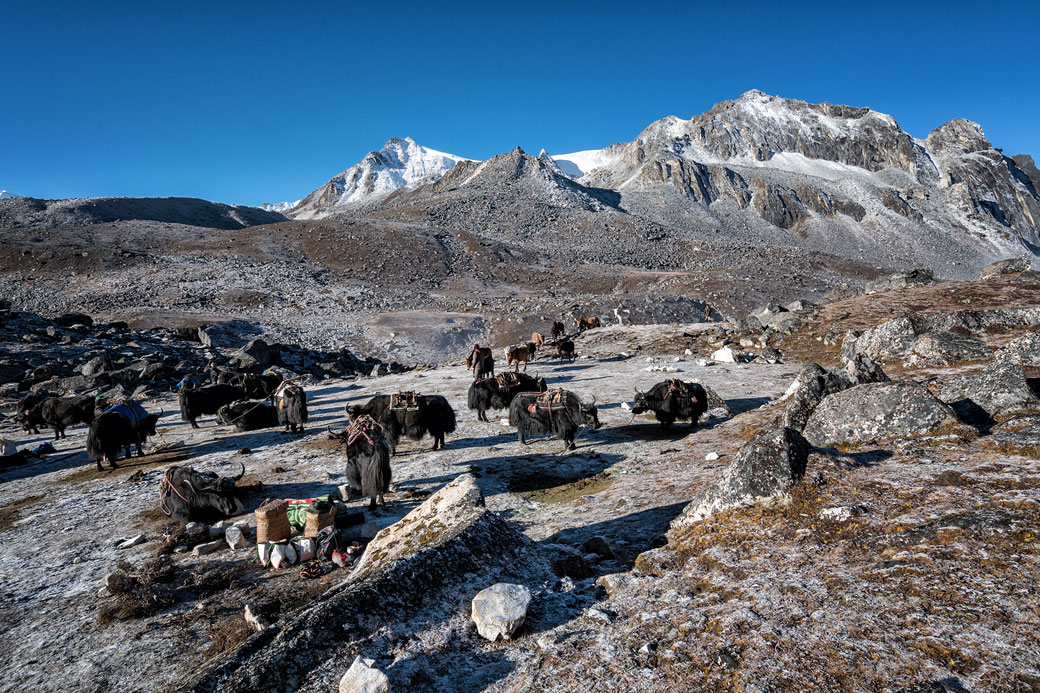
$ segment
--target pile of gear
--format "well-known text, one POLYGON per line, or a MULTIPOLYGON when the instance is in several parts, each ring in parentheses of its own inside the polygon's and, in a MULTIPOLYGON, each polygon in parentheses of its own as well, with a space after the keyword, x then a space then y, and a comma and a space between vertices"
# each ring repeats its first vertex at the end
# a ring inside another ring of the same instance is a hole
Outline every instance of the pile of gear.
MULTIPOLYGON (((336 493, 313 498, 303 499, 270 500, 254 511, 257 524, 256 532, 257 556, 262 566, 276 569, 310 561, 329 562, 339 567, 351 568, 360 558, 366 544, 375 535, 375 524, 366 522, 364 512, 349 512, 336 493)), ((318 566, 305 572, 316 578, 325 572, 318 566)))

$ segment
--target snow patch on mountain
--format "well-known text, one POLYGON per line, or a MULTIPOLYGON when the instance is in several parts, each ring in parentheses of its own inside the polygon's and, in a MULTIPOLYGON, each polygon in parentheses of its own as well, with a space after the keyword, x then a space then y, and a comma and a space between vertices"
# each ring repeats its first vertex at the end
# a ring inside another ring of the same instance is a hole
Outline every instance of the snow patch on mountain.
POLYGON ((295 202, 285 201, 277 203, 260 203, 259 208, 267 211, 283 213, 288 211, 300 204, 301 200, 296 200, 295 202))
POLYGON ((564 174, 576 179, 584 176, 595 169, 611 165, 616 161, 617 157, 610 154, 609 147, 598 150, 589 150, 550 156, 556 165, 564 174))
POLYGON ((9 192, 6 190, 0 190, 0 199, 14 198, 19 196, 9 192))

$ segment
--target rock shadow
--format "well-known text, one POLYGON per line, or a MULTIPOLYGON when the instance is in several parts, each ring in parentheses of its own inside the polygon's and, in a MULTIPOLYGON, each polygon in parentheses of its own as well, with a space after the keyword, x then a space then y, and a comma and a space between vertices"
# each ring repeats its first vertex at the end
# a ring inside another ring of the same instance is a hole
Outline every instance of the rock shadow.
POLYGON ((856 452, 843 452, 835 448, 816 448, 815 453, 828 459, 836 465, 845 469, 867 468, 876 466, 880 462, 890 459, 894 454, 891 450, 879 449, 856 452))
POLYGON ((740 398, 726 399, 725 402, 734 415, 753 410, 774 400, 769 397, 748 397, 746 398, 740 398))

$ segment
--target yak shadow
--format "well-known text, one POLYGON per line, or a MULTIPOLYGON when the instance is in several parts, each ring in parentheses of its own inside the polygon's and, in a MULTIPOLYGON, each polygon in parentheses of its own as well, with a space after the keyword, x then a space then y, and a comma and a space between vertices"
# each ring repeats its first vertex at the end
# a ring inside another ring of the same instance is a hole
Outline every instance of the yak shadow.
POLYGON ((595 366, 595 364, 575 364, 564 366, 556 366, 553 371, 554 372, 581 370, 589 369, 595 366))
POLYGON ((508 443, 517 439, 515 432, 511 433, 508 432, 486 436, 477 436, 447 440, 445 445, 446 449, 461 449, 477 447, 486 447, 494 445, 503 445, 508 443))
POLYGON ((665 429, 657 422, 652 423, 633 423, 623 426, 616 427, 616 435, 620 435, 628 438, 644 440, 665 441, 673 442, 681 440, 707 427, 702 423, 696 428, 692 428, 688 422, 677 422, 672 424, 670 428, 665 429))
MULTIPOLYGON (((561 494, 567 494, 570 490, 561 488, 573 484, 577 484, 597 475, 624 459, 623 455, 611 453, 601 453, 581 449, 565 454, 554 453, 541 450, 517 450, 515 454, 481 458, 458 463, 466 466, 468 470, 484 476, 491 476, 496 487, 485 490, 486 495, 509 492, 533 494, 552 489, 558 490, 557 496, 562 498, 561 494)), ((510 511, 504 511, 503 516, 508 518, 510 511)), ((572 490, 580 495, 580 487, 572 490)))
POLYGON ((893 458, 893 451, 884 449, 869 450, 858 452, 843 452, 835 448, 815 448, 816 453, 828 459, 841 469, 871 468, 875 466, 880 462, 893 458))
POLYGON ((748 397, 746 398, 740 398, 726 399, 725 402, 734 415, 753 410, 774 400, 769 397, 748 397))

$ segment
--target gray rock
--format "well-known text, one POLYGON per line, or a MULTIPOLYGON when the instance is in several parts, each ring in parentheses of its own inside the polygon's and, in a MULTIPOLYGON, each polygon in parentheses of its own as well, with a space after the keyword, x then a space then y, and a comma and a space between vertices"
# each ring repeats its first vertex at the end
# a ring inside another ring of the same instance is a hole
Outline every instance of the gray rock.
POLYGON ((806 439, 815 446, 827 446, 858 443, 934 433, 943 428, 958 425, 958 419, 951 408, 931 395, 924 387, 912 382, 890 382, 862 384, 832 395, 822 401, 809 418, 803 431, 806 439))
POLYGON ((586 553, 591 553, 604 558, 613 558, 615 555, 609 543, 604 537, 598 536, 594 536, 584 542, 581 548, 586 553))
POLYGON ((934 273, 925 267, 912 270, 899 272, 868 282, 865 288, 865 293, 869 294, 900 289, 913 285, 918 285, 934 283, 934 273))
POLYGON ((991 263, 983 267, 979 272, 979 279, 983 280, 990 279, 1005 275, 1019 273, 1029 270, 1030 266, 1030 260, 1026 258, 1010 258, 991 263))
POLYGON ((244 608, 244 619, 255 631, 260 632, 264 630, 270 626, 269 622, 261 615, 257 606, 253 604, 247 604, 244 608))
POLYGON ((234 367, 243 369, 258 368, 263 368, 279 362, 279 349, 277 345, 270 345, 262 339, 252 339, 246 345, 232 355, 228 362, 234 367))
POLYGON ((102 356, 98 356, 88 361, 80 367, 80 373, 84 376, 92 376, 110 368, 110 364, 109 360, 102 356))
POLYGON ((761 432, 742 446, 731 463, 699 498, 689 504, 671 524, 673 530, 681 529, 721 511, 762 503, 771 503, 786 500, 791 487, 800 481, 805 471, 811 447, 798 431, 780 426, 761 432))
POLYGON ((224 538, 229 547, 233 550, 248 548, 253 544, 251 540, 242 529, 236 526, 232 526, 227 528, 224 533, 224 538))
POLYGON ((994 361, 1002 363, 1013 363, 1021 366, 1034 367, 1040 367, 1040 333, 1034 332, 1029 332, 1009 342, 994 354, 994 361))
POLYGON ((373 667, 374 659, 363 659, 361 656, 357 656, 351 666, 340 680, 338 689, 340 693, 389 693, 390 689, 389 680, 386 674, 380 670, 373 667))
POLYGON ((142 534, 137 535, 122 541, 115 547, 118 549, 127 549, 145 543, 147 540, 146 535, 142 534))
POLYGON ((502 639, 509 640, 524 622, 532 597, 529 589, 524 585, 504 583, 498 583, 479 592, 472 601, 471 617, 481 636, 493 642, 502 639))
POLYGON ((192 551, 192 556, 198 557, 204 555, 212 553, 218 550, 223 543, 223 542, 219 540, 196 545, 192 551))
POLYGON ((816 364, 807 364, 803 368, 794 384, 781 418, 781 425, 801 432, 817 407, 827 396, 846 389, 854 384, 850 378, 840 377, 816 364))
POLYGON ((971 419, 982 418, 978 409, 991 419, 998 422, 1006 420, 1017 414, 1040 411, 1040 399, 1033 393, 1021 368, 1013 363, 994 361, 981 374, 955 377, 943 384, 939 396, 941 400, 951 405, 964 416, 971 419))
POLYGON ((973 336, 947 331, 922 334, 911 343, 905 358, 905 366, 944 366, 953 363, 981 360, 989 357, 990 351, 981 340, 973 336))
POLYGON ((843 374, 847 377, 855 384, 861 384, 879 382, 889 382, 890 378, 885 373, 876 363, 867 356, 863 354, 855 354, 852 358, 843 360, 842 368, 843 374))

